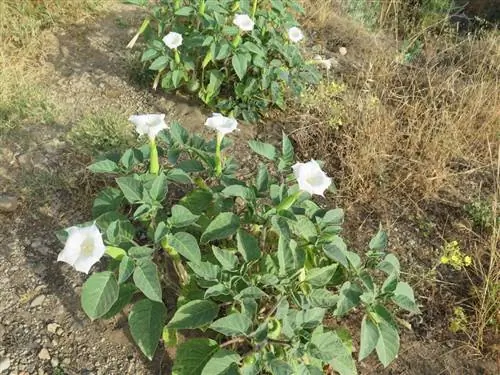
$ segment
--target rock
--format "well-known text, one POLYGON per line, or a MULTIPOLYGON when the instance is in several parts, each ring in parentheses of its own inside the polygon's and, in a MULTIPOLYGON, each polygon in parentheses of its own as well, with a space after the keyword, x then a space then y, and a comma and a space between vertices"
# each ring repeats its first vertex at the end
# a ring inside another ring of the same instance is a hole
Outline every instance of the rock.
POLYGON ((17 206, 17 198, 13 196, 5 195, 0 195, 0 212, 13 212, 16 210, 17 206))
POLYGON ((50 362, 51 362, 52 367, 57 367, 59 364, 59 360, 56 358, 52 358, 50 362))
POLYGON ((39 352, 38 357, 39 359, 44 360, 49 360, 51 359, 49 351, 45 348, 44 348, 39 352))
POLYGON ((10 365, 11 365, 10 360, 9 358, 0 358, 0 373, 9 369, 10 365))
POLYGON ((42 294, 33 299, 30 305, 31 308, 37 307, 42 305, 46 298, 46 296, 42 294))
POLYGON ((58 330, 58 328, 60 328, 59 324, 55 323, 51 323, 47 325, 47 330, 48 332, 56 334, 58 330))

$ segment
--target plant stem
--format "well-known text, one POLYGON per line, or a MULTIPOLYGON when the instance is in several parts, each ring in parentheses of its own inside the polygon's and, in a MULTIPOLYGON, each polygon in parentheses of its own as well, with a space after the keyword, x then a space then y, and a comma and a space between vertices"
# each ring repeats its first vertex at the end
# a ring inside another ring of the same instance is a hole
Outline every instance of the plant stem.
POLYGON ((159 168, 158 151, 156 146, 155 139, 154 138, 150 138, 150 173, 158 176, 159 168))
POLYGON ((300 196, 302 192, 300 190, 295 193, 289 196, 282 201, 276 208, 277 211, 285 210, 291 207, 299 197, 300 196))
POLYGON ((245 341, 245 338, 243 337, 236 337, 220 345, 220 348, 223 348, 229 346, 233 344, 241 343, 245 341))
POLYGON ((254 20, 255 16, 256 13, 258 0, 254 0, 253 2, 252 11, 252 17, 254 20))
POLYGON ((222 163, 221 146, 223 135, 222 135, 218 133, 217 135, 216 144, 215 163, 216 161, 216 177, 220 177, 222 173, 222 163))

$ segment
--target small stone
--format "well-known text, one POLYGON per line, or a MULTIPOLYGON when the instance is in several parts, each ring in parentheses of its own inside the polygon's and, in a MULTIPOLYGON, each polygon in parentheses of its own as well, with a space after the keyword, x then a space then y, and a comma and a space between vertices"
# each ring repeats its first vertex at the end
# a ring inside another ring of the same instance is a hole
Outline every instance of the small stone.
POLYGON ((10 365, 11 365, 10 360, 9 358, 0 358, 0 373, 9 369, 10 365))
POLYGON ((59 360, 56 358, 52 358, 50 362, 51 362, 52 367, 57 367, 59 364, 59 360))
POLYGON ((17 198, 13 196, 4 195, 0 195, 0 212, 13 212, 16 210, 17 206, 17 198))
POLYGON ((71 364, 71 359, 67 358, 64 358, 62 362, 63 364, 67 366, 71 364))
POLYGON ((44 348, 39 352, 38 357, 39 359, 44 360, 49 360, 51 359, 49 351, 45 348, 44 348))
POLYGON ((59 324, 55 323, 51 323, 47 325, 47 330, 48 332, 56 334, 58 329, 59 328, 60 328, 59 324))
POLYGON ((30 305, 30 307, 37 307, 42 305, 45 300, 46 296, 42 294, 38 296, 33 299, 30 305))

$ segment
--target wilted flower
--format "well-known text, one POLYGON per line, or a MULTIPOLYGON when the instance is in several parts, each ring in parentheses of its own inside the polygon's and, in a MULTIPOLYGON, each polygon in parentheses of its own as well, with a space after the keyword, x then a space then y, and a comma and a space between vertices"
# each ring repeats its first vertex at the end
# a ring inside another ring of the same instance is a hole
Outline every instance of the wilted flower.
POLYGON ((297 27, 291 27, 288 31, 288 36, 291 41, 295 43, 296 43, 300 41, 304 38, 304 36, 301 30, 297 27))
POLYGON ((339 47, 339 53, 343 56, 347 54, 347 50, 346 48, 342 46, 343 47, 339 47))
POLYGON ((206 120, 205 125, 210 128, 216 130, 220 136, 224 137, 223 136, 236 130, 238 125, 237 121, 233 118, 227 117, 219 113, 213 113, 213 115, 206 120))
POLYGON ((96 225, 94 224, 86 227, 71 227, 66 230, 68 234, 64 249, 58 256, 57 260, 67 263, 74 267, 78 271, 88 273, 91 267, 98 262, 105 252, 105 248, 100 231, 96 225))
POLYGON ((326 189, 330 186, 332 181, 321 168, 319 164, 314 160, 304 163, 296 163, 292 168, 296 179, 299 185, 299 189, 313 195, 315 194, 323 196, 326 189))
POLYGON ((134 115, 130 116, 128 120, 133 123, 136 127, 136 131, 141 135, 147 134, 150 139, 154 139, 159 132, 164 129, 167 129, 168 127, 164 120, 165 118, 165 114, 147 114, 143 115, 134 115))
POLYGON ((246 14, 236 14, 233 21, 233 24, 237 26, 243 31, 252 31, 255 25, 252 19, 246 14))
POLYGON ((164 44, 169 48, 172 49, 177 49, 178 47, 182 45, 183 39, 182 35, 176 32, 169 32, 163 39, 164 44))

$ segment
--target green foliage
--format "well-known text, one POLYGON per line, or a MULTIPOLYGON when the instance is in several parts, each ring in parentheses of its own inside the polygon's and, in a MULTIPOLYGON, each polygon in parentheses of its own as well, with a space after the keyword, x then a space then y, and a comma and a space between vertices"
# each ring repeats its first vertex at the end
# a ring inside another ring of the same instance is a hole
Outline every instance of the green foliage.
POLYGON ((387 253, 388 234, 382 229, 375 233, 364 251, 355 252, 341 236, 344 213, 342 209, 323 209, 289 182, 293 180, 294 149, 290 141, 285 135, 281 147, 251 141, 251 147, 262 161, 255 169, 253 177, 243 180, 233 172, 238 169, 234 159, 223 158, 221 177, 217 177, 215 143, 190 134, 177 123, 158 136, 159 154, 165 156, 158 175, 147 173, 148 155, 140 149, 129 149, 121 156, 97 162, 89 168, 97 173, 108 173, 115 177, 116 186, 105 188, 96 198, 93 208, 94 216, 107 244, 106 254, 110 257, 108 271, 93 274, 84 285, 82 299, 83 308, 91 318, 109 317, 133 302, 129 318, 131 334, 140 349, 148 358, 152 358, 160 339, 167 345, 176 345, 177 331, 201 329, 209 338, 188 339, 178 346, 173 374, 287 374, 304 373, 321 374, 326 365, 341 374, 356 374, 353 346, 359 347, 358 359, 362 360, 374 352, 385 367, 396 358, 399 348, 399 334, 391 309, 395 307, 417 314, 419 310, 411 287, 400 279, 400 265, 395 255, 387 253), (362 314, 360 344, 355 346, 347 329, 325 325, 325 317, 334 317, 340 321, 354 310, 362 314), (166 325, 165 290, 177 282, 180 291, 176 309, 166 325), (171 185, 183 184, 184 196, 167 200, 171 185), (165 262, 170 262, 178 275, 163 274, 165 262))
POLYGON ((127 1, 133 4, 147 6, 149 15, 137 33, 144 35, 146 43, 141 59, 156 75, 154 82, 168 92, 181 89, 195 95, 211 108, 217 111, 254 122, 270 107, 284 108, 286 96, 298 97, 308 85, 319 82, 319 74, 316 68, 305 61, 298 45, 289 40, 287 33, 289 28, 297 25, 296 15, 303 13, 302 8, 296 0, 245 0, 241 1, 227 0, 220 1, 206 0, 185 1, 181 0, 164 0, 152 5, 146 1, 127 1), (236 14, 247 14, 255 24, 252 31, 242 31, 232 22, 236 14), (170 31, 183 35, 182 45, 175 49, 168 48, 162 40, 170 31))

